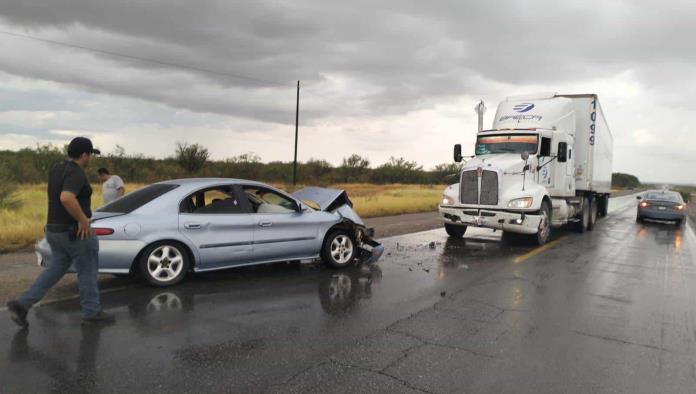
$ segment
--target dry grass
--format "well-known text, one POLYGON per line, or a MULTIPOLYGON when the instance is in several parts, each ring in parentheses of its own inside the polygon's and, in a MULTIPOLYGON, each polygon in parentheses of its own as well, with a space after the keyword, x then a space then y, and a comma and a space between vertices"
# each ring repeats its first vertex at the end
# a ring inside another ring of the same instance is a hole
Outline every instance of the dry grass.
MULTIPOLYGON (((46 221, 47 207, 46 184, 24 185, 20 186, 14 196, 21 204, 17 210, 0 209, 0 252, 4 252, 26 248, 43 236, 43 228, 46 221)), ((102 205, 101 185, 92 185, 93 190, 92 201, 92 207, 98 207, 102 205)), ((127 192, 134 190, 143 185, 132 184, 125 187, 127 192)))
MULTIPOLYGON (((442 185, 403 185, 399 184, 385 185, 363 184, 346 184, 329 186, 335 188, 346 189, 358 214, 365 218, 372 217, 431 211, 435 210, 444 188, 442 185)), ((28 248, 43 235, 43 229, 46 219, 47 204, 46 197, 46 184, 20 186, 15 197, 21 202, 21 206, 16 210, 0 210, 0 252, 4 252, 28 248)), ((92 185, 94 191, 92 199, 92 207, 98 207, 102 205, 101 185, 92 185)), ((127 193, 142 186, 138 184, 126 184, 127 193)), ((281 185, 276 185, 286 190, 291 188, 286 188, 281 185)))

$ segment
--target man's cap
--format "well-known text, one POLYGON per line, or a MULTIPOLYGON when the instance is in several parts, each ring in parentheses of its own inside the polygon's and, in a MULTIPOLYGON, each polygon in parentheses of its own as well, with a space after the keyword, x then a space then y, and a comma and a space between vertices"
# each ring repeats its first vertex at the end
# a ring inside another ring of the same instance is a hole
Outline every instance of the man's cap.
POLYGON ((68 150, 68 156, 72 158, 79 158, 83 153, 94 154, 101 154, 100 150, 94 148, 92 143, 90 139, 83 137, 76 137, 69 143, 68 150))

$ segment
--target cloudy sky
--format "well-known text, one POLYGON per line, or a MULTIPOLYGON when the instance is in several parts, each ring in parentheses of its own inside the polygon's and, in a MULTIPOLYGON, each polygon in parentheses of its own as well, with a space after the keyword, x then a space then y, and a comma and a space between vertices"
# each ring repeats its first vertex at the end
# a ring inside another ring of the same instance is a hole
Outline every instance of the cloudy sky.
POLYGON ((120 144, 127 152, 163 157, 173 153, 176 141, 198 142, 208 147, 216 160, 252 151, 266 160, 292 160, 296 80, 302 80, 299 159, 320 158, 336 164, 352 152, 367 156, 375 166, 396 155, 417 161, 427 168, 450 160, 452 144, 461 143, 472 152, 477 119, 472 107, 483 97, 489 108, 485 123, 490 126, 496 103, 506 96, 533 92, 598 93, 615 139, 614 171, 634 173, 647 182, 696 183, 696 105, 696 53, 693 42, 696 5, 693 1, 464 1, 302 1, 159 0, 120 2, 97 0, 1 0, 0 25, 0 149, 16 149, 41 143, 63 144, 76 135, 90 136, 107 153, 120 144), (28 39, 18 34, 74 45, 66 46, 28 39))

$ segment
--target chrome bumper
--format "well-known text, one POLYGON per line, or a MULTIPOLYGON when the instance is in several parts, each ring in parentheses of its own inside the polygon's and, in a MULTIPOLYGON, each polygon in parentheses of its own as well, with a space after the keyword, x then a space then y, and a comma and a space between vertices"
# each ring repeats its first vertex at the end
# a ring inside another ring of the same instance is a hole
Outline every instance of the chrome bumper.
POLYGON ((462 208, 447 206, 439 206, 440 217, 445 223, 475 227, 487 228, 525 234, 536 234, 538 230, 541 218, 539 215, 533 214, 483 209, 478 210, 471 208, 462 208), (471 215, 464 212, 473 211, 478 211, 478 215, 471 215))

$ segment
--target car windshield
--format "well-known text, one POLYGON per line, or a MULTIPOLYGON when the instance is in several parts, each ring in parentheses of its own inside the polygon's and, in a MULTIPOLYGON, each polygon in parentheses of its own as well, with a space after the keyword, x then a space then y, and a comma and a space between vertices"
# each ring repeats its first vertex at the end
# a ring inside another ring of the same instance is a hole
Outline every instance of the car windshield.
POLYGON ((179 186, 175 184, 154 184, 142 188, 127 194, 120 198, 96 210, 99 212, 120 213, 128 213, 132 212, 155 199, 179 186))
POLYGON ((681 198, 679 194, 674 192, 648 192, 645 197, 646 200, 657 200, 675 202, 681 202, 681 198))
POLYGON ((529 154, 535 154, 537 150, 538 140, 538 135, 532 134, 504 134, 500 135, 492 135, 478 136, 475 149, 476 155, 483 155, 505 153, 514 153, 519 154, 526 152, 529 154))

